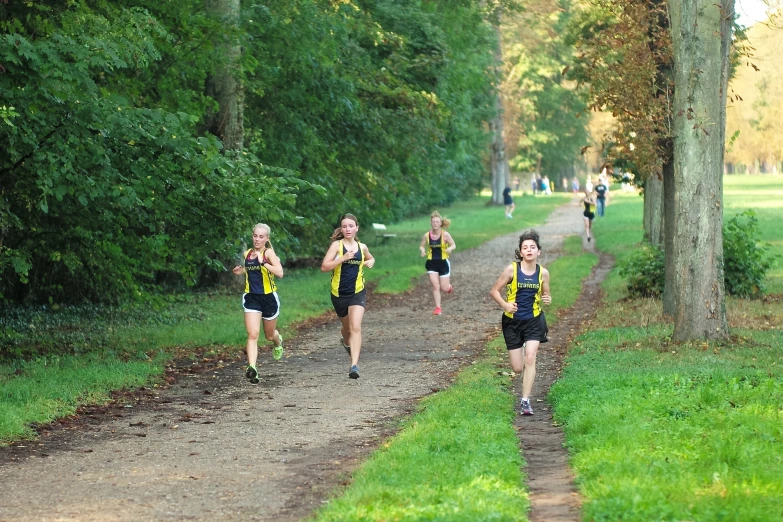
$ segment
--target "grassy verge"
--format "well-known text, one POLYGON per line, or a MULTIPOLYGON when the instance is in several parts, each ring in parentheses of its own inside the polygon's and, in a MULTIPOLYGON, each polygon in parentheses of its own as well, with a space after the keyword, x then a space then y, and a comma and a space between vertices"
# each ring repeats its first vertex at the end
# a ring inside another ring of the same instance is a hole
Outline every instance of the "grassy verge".
MULTIPOLYGON (((455 521, 496 520, 526 521, 529 502, 521 467, 522 463, 513 426, 515 397, 511 394, 506 352, 501 338, 489 343, 487 354, 462 372, 448 389, 421 401, 418 413, 404 424, 403 429, 367 461, 355 475, 351 486, 319 512, 314 519, 319 522, 343 520, 432 520, 455 521)), ((597 262, 595 254, 581 254, 581 238, 566 238, 566 252, 572 255, 558 259, 549 266, 552 284, 553 305, 547 310, 550 325, 557 323, 557 312, 572 305, 578 296, 581 283, 597 262)))
MULTIPOLYGON (((729 298, 727 307, 734 337, 730 342, 670 344, 671 325, 662 318, 659 300, 627 299, 624 284, 615 269, 604 283, 606 296, 592 330, 576 340, 563 375, 551 390, 557 419, 564 427, 574 469, 585 499, 584 518, 588 520, 783 520, 783 369, 780 362, 783 355, 782 304, 774 300, 751 302, 729 298)), ((780 253, 783 231, 772 225, 772 213, 779 204, 783 179, 742 177, 726 179, 725 205, 729 216, 746 208, 754 208, 762 224, 764 237, 780 253)), ((594 229, 598 246, 621 261, 640 241, 642 201, 634 195, 615 196, 605 218, 596 220, 594 229)), ((770 273, 769 290, 780 292, 780 268, 770 273)))
MULTIPOLYGON (((169 304, 153 309, 58 306, 5 310, 0 321, 0 341, 3 353, 18 353, 18 357, 0 365, 0 443, 36 436, 30 424, 47 422, 74 413, 80 404, 97 404, 107 401, 111 391, 145 384, 153 386, 160 380, 166 364, 174 357, 199 347, 208 347, 217 352, 242 354, 246 336, 242 321, 238 284, 235 292, 172 296, 169 304)), ((479 197, 440 211, 453 218, 451 230, 460 251, 472 248, 491 238, 542 222, 556 206, 568 200, 567 194, 547 197, 518 197, 517 215, 526 218, 504 219, 502 207, 486 207, 487 198, 479 197)), ((419 239, 429 227, 429 215, 389 226, 389 232, 399 235, 385 245, 374 245, 370 223, 363 224, 362 240, 367 242, 378 261, 375 268, 366 272, 369 281, 377 283, 376 292, 403 292, 411 288, 416 278, 423 274, 423 262, 418 253, 419 239)), ((329 275, 316 270, 288 271, 279 284, 282 310, 278 326, 287 331, 304 320, 331 310, 328 288, 329 275)))

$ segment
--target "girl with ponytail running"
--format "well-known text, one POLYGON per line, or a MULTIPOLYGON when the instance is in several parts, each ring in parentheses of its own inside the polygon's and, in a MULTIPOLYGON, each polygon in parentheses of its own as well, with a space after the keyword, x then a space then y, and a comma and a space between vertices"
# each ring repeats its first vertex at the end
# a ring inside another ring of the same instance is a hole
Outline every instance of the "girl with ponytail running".
POLYGON ((341 322, 342 346, 352 358, 348 376, 353 379, 359 379, 359 370, 358 365, 362 342, 361 326, 366 304, 366 293, 363 268, 372 268, 375 261, 366 244, 360 243, 356 235, 359 229, 358 219, 353 214, 344 214, 340 219, 340 225, 331 236, 332 242, 322 262, 321 271, 332 271, 331 284, 331 298, 333 307, 341 322))
POLYGON ((436 210, 431 213, 431 229, 423 235, 420 245, 420 253, 422 257, 427 257, 425 268, 431 282, 433 295, 435 304, 434 315, 441 315, 442 311, 441 304, 441 290, 449 294, 454 290, 450 282, 450 263, 448 259, 450 253, 456 248, 454 240, 446 230, 450 224, 450 220, 441 216, 436 210))

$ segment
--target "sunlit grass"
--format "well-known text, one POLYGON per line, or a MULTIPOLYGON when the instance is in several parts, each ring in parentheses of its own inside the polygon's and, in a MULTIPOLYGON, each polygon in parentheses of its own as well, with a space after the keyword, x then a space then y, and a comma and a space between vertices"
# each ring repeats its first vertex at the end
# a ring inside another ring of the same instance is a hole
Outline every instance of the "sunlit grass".
MULTIPOLYGON (((579 337, 571 350, 563 376, 552 389, 556 418, 564 427, 573 464, 584 499, 584 520, 627 521, 670 520, 731 520, 754 521, 783 520, 783 399, 783 332, 783 307, 779 301, 726 299, 733 339, 722 343, 671 344, 672 325, 662 314, 659 299, 628 299, 624 282, 615 268, 602 285, 606 295, 590 331, 579 337)), ((752 207, 758 214, 764 240, 783 245, 783 232, 777 223, 779 212, 773 209, 783 185, 783 178, 734 176, 726 178, 725 217, 752 207)), ((642 236, 642 198, 617 193, 604 219, 596 219, 594 227, 597 246, 621 261, 635 249, 642 236)), ((770 274, 769 289, 780 292, 780 266, 770 274)))

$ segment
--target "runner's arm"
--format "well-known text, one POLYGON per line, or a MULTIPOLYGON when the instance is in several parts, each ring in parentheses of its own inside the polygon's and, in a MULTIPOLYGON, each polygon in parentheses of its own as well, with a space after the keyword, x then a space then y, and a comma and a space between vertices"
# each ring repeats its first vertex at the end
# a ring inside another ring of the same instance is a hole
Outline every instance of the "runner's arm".
POLYGON ((542 273, 542 302, 547 305, 551 304, 552 301, 550 292, 549 275, 549 271, 541 267, 542 273))
POLYGON ((278 278, 284 278, 284 271, 280 260, 276 254, 273 249, 270 248, 264 251, 264 258, 267 260, 264 264, 268 270, 278 278))
POLYGON ((337 257, 337 253, 339 248, 339 241, 334 241, 330 246, 322 262, 321 269, 324 272, 332 271, 335 268, 345 260, 345 253, 342 257, 337 257))
POLYGON ((513 271, 515 268, 515 264, 509 264, 504 270, 490 291, 490 297, 503 308, 504 311, 512 313, 517 310, 517 303, 509 303, 501 296, 501 289, 513 280, 513 271))
POLYGON ((445 239, 449 247, 446 248, 446 253, 450 253, 455 250, 456 246, 454 241, 452 237, 448 232, 444 231, 443 233, 445 234, 445 239))
POLYGON ((368 268, 368 269, 373 267, 375 262, 375 259, 369 251, 369 250, 366 244, 362 244, 362 248, 364 253, 364 266, 368 268))
POLYGON ((420 253, 421 257, 427 256, 426 252, 426 248, 429 232, 426 232, 422 237, 422 239, 420 243, 420 253))

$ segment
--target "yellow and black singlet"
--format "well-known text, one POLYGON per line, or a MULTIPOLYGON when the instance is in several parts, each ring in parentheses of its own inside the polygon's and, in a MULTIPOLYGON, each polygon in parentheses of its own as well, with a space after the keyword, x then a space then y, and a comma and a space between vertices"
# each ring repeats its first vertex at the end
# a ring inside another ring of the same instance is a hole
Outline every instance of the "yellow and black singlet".
POLYGON ((245 289, 245 293, 262 294, 270 294, 276 291, 276 285, 274 279, 274 275, 266 268, 265 249, 255 258, 252 259, 248 257, 253 250, 252 248, 246 251, 244 256, 245 260, 244 264, 246 280, 245 289), (260 263, 263 259, 264 264, 260 263))
POLYGON ((517 311, 513 314, 509 312, 503 312, 508 317, 519 320, 524 320, 536 317, 541 313, 541 297, 543 290, 543 279, 541 267, 537 263, 534 274, 528 275, 523 273, 521 267, 522 262, 514 262, 515 268, 512 280, 507 286, 506 301, 510 303, 516 302, 517 306, 517 311))
MULTIPOLYGON (((362 245, 357 241, 358 251, 352 259, 347 260, 336 266, 333 270, 331 281, 331 294, 337 297, 345 297, 353 295, 362 291, 365 284, 363 272, 364 260, 364 255, 362 245)), ((342 241, 340 239, 337 257, 344 255, 345 249, 342 241)))
POLYGON ((446 249, 448 246, 445 240, 443 231, 441 231, 440 237, 433 239, 431 232, 428 232, 428 237, 429 241, 428 243, 427 260, 444 260, 448 259, 449 255, 446 249))
POLYGON ((585 213, 587 213, 594 214, 596 209, 596 204, 592 204, 587 201, 584 201, 585 213))

